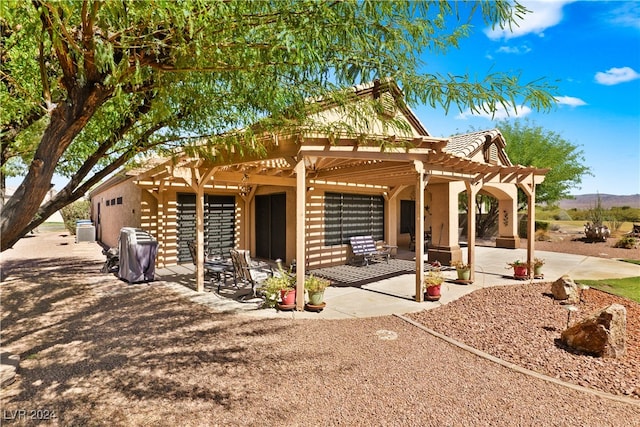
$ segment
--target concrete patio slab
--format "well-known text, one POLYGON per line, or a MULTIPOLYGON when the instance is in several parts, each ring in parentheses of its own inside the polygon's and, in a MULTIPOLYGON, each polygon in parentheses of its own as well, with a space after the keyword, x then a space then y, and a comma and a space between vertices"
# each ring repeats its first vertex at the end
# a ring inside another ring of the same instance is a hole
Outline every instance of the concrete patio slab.
MULTIPOLYGON (((216 286, 208 288, 209 292, 199 293, 193 290, 193 271, 191 266, 179 266, 157 271, 161 283, 194 301, 209 306, 217 311, 242 314, 255 317, 274 318, 344 319, 382 316, 407 313, 430 309, 446 304, 474 291, 485 287, 522 284, 523 281, 514 279, 507 263, 518 259, 526 261, 526 249, 507 249, 487 247, 476 247, 476 260, 475 279, 473 284, 462 284, 454 283, 456 271, 444 269, 443 274, 447 280, 443 285, 442 296, 439 301, 418 303, 414 301, 415 289, 415 274, 402 274, 354 287, 329 287, 325 292, 326 307, 320 312, 279 311, 272 308, 259 310, 259 304, 253 300, 246 302, 240 302, 240 297, 248 293, 249 289, 224 287, 218 296, 216 286)), ((552 252, 536 251, 536 257, 545 259, 544 272, 546 278, 533 280, 537 282, 551 282, 568 273, 574 280, 631 277, 640 276, 640 266, 616 260, 552 252)), ((463 256, 466 257, 466 248, 463 248, 463 256)))

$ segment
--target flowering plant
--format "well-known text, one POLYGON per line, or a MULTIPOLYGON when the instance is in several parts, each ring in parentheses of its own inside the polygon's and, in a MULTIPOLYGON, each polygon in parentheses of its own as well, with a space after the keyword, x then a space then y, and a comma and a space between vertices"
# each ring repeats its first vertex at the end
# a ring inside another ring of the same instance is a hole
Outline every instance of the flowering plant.
POLYGON ((440 285, 444 282, 444 278, 440 270, 438 269, 433 269, 435 270, 430 270, 425 276, 424 280, 424 284, 427 288, 440 285))
POLYGON ((461 261, 452 261, 451 264, 452 267, 456 268, 456 270, 469 270, 471 269, 471 265, 469 264, 467 264, 461 261))
POLYGON ((506 264, 510 267, 526 267, 527 265, 527 263, 523 261, 517 260, 513 261, 506 264))

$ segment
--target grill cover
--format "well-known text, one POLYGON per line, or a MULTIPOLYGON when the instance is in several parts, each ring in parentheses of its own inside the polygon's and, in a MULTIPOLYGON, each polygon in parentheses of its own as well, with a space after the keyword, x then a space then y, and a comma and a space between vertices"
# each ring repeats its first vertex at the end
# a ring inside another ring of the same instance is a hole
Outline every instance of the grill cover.
POLYGON ((118 274, 120 278, 130 283, 143 282, 154 280, 155 268, 155 261, 158 243, 150 234, 143 230, 129 227, 125 227, 120 230, 119 245, 119 270, 118 274))

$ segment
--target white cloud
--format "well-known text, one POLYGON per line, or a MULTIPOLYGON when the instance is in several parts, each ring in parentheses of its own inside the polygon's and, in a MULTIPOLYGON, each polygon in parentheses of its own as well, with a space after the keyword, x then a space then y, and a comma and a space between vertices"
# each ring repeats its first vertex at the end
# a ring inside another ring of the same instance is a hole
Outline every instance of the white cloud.
POLYGON ((525 45, 523 45, 519 47, 517 46, 502 46, 498 49, 497 50, 498 53, 517 54, 525 54, 530 52, 531 48, 525 45))
POLYGON ((634 80, 640 78, 640 75, 636 71, 629 67, 614 68, 615 67, 610 69, 605 72, 596 72, 595 79, 597 83, 605 85, 614 85, 634 80))
POLYGON ((481 112, 473 112, 469 109, 459 114, 455 119, 465 120, 471 117, 481 117, 492 121, 510 118, 518 118, 523 117, 531 113, 532 110, 528 107, 523 105, 518 106, 516 110, 513 106, 509 106, 507 110, 503 105, 497 105, 494 113, 483 111, 490 108, 483 108, 481 112))
POLYGON ((487 28, 484 33, 491 39, 495 40, 515 38, 530 34, 535 34, 543 38, 545 29, 555 26, 560 23, 563 17, 562 8, 575 0, 545 0, 543 1, 525 1, 521 3, 530 11, 524 15, 523 19, 517 21, 517 25, 513 25, 511 29, 507 28, 503 29, 497 28, 493 29, 487 28))
POLYGON ((572 107, 583 106, 588 104, 582 99, 568 96, 559 96, 555 98, 555 99, 558 104, 564 105, 568 105, 572 107))
POLYGON ((616 26, 630 27, 640 29, 640 3, 634 2, 624 2, 621 6, 611 11, 609 18, 610 23, 616 26))

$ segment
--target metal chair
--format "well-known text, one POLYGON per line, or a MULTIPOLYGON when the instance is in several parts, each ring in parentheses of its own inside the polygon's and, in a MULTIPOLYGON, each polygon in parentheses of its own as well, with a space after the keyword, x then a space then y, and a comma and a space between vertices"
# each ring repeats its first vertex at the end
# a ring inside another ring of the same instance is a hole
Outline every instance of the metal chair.
POLYGON ((237 283, 238 279, 246 283, 251 284, 252 290, 252 295, 256 297, 256 287, 269 277, 273 277, 273 269, 268 263, 256 261, 253 261, 248 250, 241 250, 231 249, 230 254, 234 269, 234 279, 237 283))
MULTIPOLYGON (((206 258, 210 255, 206 253, 204 262, 205 276, 209 273, 215 274, 217 281, 217 289, 220 294, 220 287, 223 281, 226 281, 226 273, 233 273, 234 279, 234 284, 237 288, 237 283, 235 279, 235 273, 230 265, 222 261, 211 261, 206 258)), ((189 241, 188 246, 193 263, 195 266, 197 261, 196 241, 189 241)), ((211 280, 213 283, 213 278, 211 280)))

